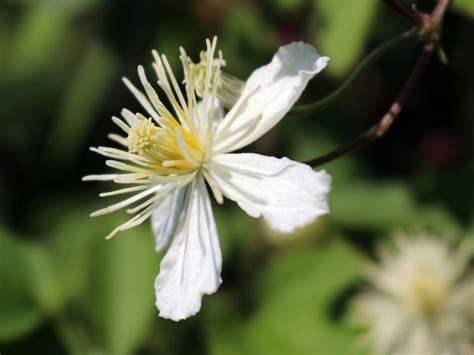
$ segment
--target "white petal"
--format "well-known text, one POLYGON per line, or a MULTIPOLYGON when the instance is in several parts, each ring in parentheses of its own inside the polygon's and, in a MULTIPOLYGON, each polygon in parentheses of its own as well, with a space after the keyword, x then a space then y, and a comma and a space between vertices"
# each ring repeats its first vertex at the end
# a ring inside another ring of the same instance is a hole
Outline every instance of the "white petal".
POLYGON ((156 242, 156 251, 162 251, 168 244, 172 234, 174 233, 180 215, 183 209, 184 199, 186 188, 180 188, 178 187, 158 206, 151 216, 152 228, 156 242))
POLYGON ((222 281, 220 276, 222 261, 221 254, 215 222, 212 213, 210 201, 202 176, 198 175, 193 183, 186 188, 185 206, 171 244, 170 248, 162 261, 160 273, 155 281, 156 299, 156 305, 160 312, 160 316, 177 321, 192 316, 200 310, 201 304, 201 299, 204 294, 212 294, 217 290, 222 281))
POLYGON ((247 154, 225 154, 214 157, 211 162, 210 172, 217 185, 224 195, 234 201, 252 217, 258 217, 263 216, 272 228, 281 232, 290 232, 311 222, 316 218, 329 212, 328 201, 328 194, 330 190, 331 178, 325 171, 315 172, 307 165, 284 158, 279 159, 255 154, 245 153, 247 154))
POLYGON ((288 44, 280 48, 270 63, 254 71, 248 79, 242 95, 223 121, 221 127, 225 126, 226 122, 232 118, 234 112, 239 106, 240 101, 244 100, 249 93, 259 87, 257 93, 250 99, 246 108, 240 115, 231 128, 227 130, 216 146, 216 151, 231 144, 231 148, 226 148, 224 152, 234 151, 251 143, 260 137, 278 123, 291 108, 299 97, 310 79, 325 67, 330 58, 320 56, 312 45, 300 42, 288 44), (234 141, 238 134, 244 130, 260 113, 263 117, 254 131, 245 138, 234 141))

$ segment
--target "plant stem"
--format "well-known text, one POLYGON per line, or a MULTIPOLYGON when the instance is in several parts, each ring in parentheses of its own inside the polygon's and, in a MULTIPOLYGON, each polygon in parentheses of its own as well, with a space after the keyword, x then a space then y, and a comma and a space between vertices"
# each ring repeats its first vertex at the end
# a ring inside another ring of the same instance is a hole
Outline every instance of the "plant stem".
POLYGON ((347 153, 364 146, 373 141, 383 136, 400 112, 414 88, 416 83, 427 66, 434 51, 436 43, 434 42, 429 42, 424 45, 420 55, 416 64, 412 71, 410 76, 396 99, 387 112, 378 123, 362 134, 353 141, 327 154, 305 162, 307 164, 313 167, 327 163, 340 157, 347 153))
POLYGON ((364 71, 387 52, 393 48, 406 41, 417 37, 418 30, 416 28, 400 34, 388 41, 380 45, 376 48, 360 62, 360 63, 339 88, 329 95, 322 99, 307 105, 299 105, 294 107, 291 111, 291 116, 302 116, 319 112, 323 110, 337 101, 352 88, 354 84, 364 71))
POLYGON ((413 24, 418 27, 422 26, 424 19, 423 21, 423 16, 415 11, 408 9, 398 0, 384 0, 386 4, 393 8, 396 11, 401 15, 407 19, 413 24))

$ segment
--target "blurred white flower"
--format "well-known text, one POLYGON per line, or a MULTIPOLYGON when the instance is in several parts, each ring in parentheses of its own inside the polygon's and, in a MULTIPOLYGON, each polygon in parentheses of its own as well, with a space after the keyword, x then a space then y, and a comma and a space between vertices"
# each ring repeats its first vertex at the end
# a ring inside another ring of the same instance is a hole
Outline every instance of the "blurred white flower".
POLYGON ((178 320, 189 317, 199 311, 203 294, 215 293, 221 282, 221 251, 205 181, 219 204, 224 196, 234 201, 252 217, 262 217, 277 231, 290 232, 311 222, 319 216, 328 213, 327 199, 330 188, 330 177, 325 171, 315 172, 308 166, 285 158, 281 159, 248 153, 231 154, 255 141, 280 121, 299 97, 310 79, 326 66, 328 58, 319 56, 312 46, 302 43, 293 43, 280 48, 270 63, 253 72, 234 106, 226 114, 216 98, 223 62, 221 54, 215 61, 216 39, 207 42, 205 73, 197 77, 191 73, 192 68, 185 52, 181 48, 181 57, 186 79, 186 94, 183 94, 165 56, 160 56, 154 51, 154 68, 158 77, 158 84, 172 106, 172 111, 168 110, 146 78, 144 69, 140 66, 138 71, 146 96, 126 79, 125 83, 148 113, 149 117, 122 110, 123 120, 113 116, 113 120, 126 136, 110 135, 111 139, 122 145, 125 149, 102 147, 90 149, 111 159, 105 164, 123 172, 111 174, 86 176, 84 180, 112 181, 133 186, 101 194, 107 196, 133 192, 137 194, 118 203, 93 213, 92 216, 102 215, 138 203, 126 211, 135 216, 112 231, 108 238, 119 232, 136 226, 151 216, 157 251, 168 247, 155 283, 156 303, 162 317, 178 320), (197 101, 198 90, 202 95, 202 101, 197 101))
POLYGON ((380 250, 380 264, 371 266, 367 272, 373 289, 366 292, 356 300, 356 312, 357 320, 369 328, 368 341, 376 354, 419 355, 463 355, 474 354, 474 275, 468 271, 468 264, 473 252, 468 242, 452 248, 448 242, 431 236, 423 235, 412 238, 401 234, 395 238, 394 248, 380 250))

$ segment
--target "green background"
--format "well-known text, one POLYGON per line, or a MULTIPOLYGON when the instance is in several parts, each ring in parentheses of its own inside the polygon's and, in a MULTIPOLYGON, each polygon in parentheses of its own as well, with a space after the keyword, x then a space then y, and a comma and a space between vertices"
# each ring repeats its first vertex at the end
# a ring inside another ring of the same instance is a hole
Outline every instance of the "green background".
MULTIPOLYGON (((410 28, 408 22, 378 0, 290 0, 242 1, 220 0, 171 1, 127 0, 0 0, 0 353, 4 355, 23 354, 315 354, 367 354, 357 341, 364 330, 349 323, 350 301, 363 285, 365 262, 373 257, 375 247, 397 230, 424 231, 455 238, 472 237, 474 77, 473 64, 474 8, 472 0, 457 0, 447 14, 442 43, 450 63, 447 67, 433 60, 396 123, 383 139, 323 167, 333 176, 333 189, 330 196, 331 214, 290 236, 273 233, 262 221, 252 219, 230 201, 214 209, 222 245, 224 282, 216 294, 204 297, 202 310, 196 317, 177 323, 159 318, 154 303, 154 282, 162 255, 155 253, 149 221, 106 242, 103 237, 126 217, 123 213, 91 219, 89 213, 112 202, 96 195, 111 188, 105 184, 80 182, 83 175, 108 171, 102 158, 88 151, 89 146, 107 145, 106 133, 117 130, 109 118, 125 107, 137 112, 140 107, 119 79, 124 75, 137 82, 136 66, 151 66, 153 48, 167 55, 178 74, 178 46, 183 46, 196 60, 206 38, 217 35, 227 63, 226 71, 244 80, 257 67, 267 63, 280 45, 299 40, 314 44, 321 54, 332 57, 327 69, 312 81, 300 101, 308 103, 331 93, 373 47, 410 28)), ((354 88, 336 106, 305 118, 288 117, 247 151, 304 161, 324 153, 357 136, 380 118, 401 88, 416 60, 419 45, 411 42, 393 50, 367 70, 354 88)), ((418 1, 418 9, 430 11, 435 1, 418 1)))

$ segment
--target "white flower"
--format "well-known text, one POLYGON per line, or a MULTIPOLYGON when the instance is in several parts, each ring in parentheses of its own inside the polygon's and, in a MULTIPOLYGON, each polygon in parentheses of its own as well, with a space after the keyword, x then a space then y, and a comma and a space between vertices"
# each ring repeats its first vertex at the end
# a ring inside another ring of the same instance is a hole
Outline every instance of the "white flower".
POLYGON ((91 148, 96 152, 110 158, 106 164, 123 172, 114 174, 86 176, 84 180, 112 181, 133 186, 102 194, 106 196, 132 192, 137 193, 121 202, 95 212, 92 216, 108 213, 137 203, 139 204, 126 210, 135 216, 114 230, 107 238, 141 223, 151 215, 157 250, 169 248, 161 264, 161 269, 155 283, 156 303, 162 317, 180 321, 200 311, 202 294, 214 294, 221 282, 221 253, 210 200, 205 183, 209 186, 218 203, 222 203, 224 196, 234 201, 252 217, 262 217, 277 231, 290 232, 309 223, 319 216, 328 213, 327 199, 330 188, 330 177, 325 171, 315 172, 308 166, 285 158, 281 159, 248 153, 234 154, 230 153, 255 141, 280 121, 299 97, 309 80, 326 66, 328 58, 319 56, 312 46, 302 43, 293 43, 280 48, 271 63, 260 68, 251 75, 240 97, 230 111, 225 114, 216 97, 222 60, 214 62, 215 41, 207 41, 207 60, 202 101, 197 102, 195 85, 186 53, 181 48, 181 57, 186 79, 186 94, 183 94, 165 56, 160 56, 154 51, 154 68, 158 77, 158 84, 172 106, 172 111, 168 110, 146 78, 144 70, 140 65, 138 71, 146 96, 125 79, 125 83, 151 118, 125 110, 121 111, 124 120, 114 117, 113 121, 123 130, 126 136, 113 135, 109 137, 123 146, 125 150, 105 147, 91 148))
MULTIPOLYGON (((211 79, 212 81, 219 67, 219 77, 217 80, 217 89, 216 93, 219 100, 226 108, 231 108, 236 102, 241 95, 246 83, 222 70, 222 68, 226 63, 222 56, 222 52, 219 52, 219 57, 211 61, 211 79)), ((193 81, 195 91, 197 96, 202 98, 204 94, 208 57, 208 51, 201 51, 200 56, 200 61, 196 64, 188 57, 189 70, 190 76, 193 81)), ((183 83, 187 83, 187 77, 185 77, 183 83)))
POLYGON ((394 250, 381 249, 381 265, 373 265, 368 273, 373 289, 360 296, 356 304, 356 312, 358 320, 369 328, 368 340, 376 354, 419 355, 466 355, 474 353, 474 274, 466 275, 469 259, 473 252, 467 243, 452 249, 447 242, 427 236, 421 236, 411 239, 403 235, 397 236, 394 250))

